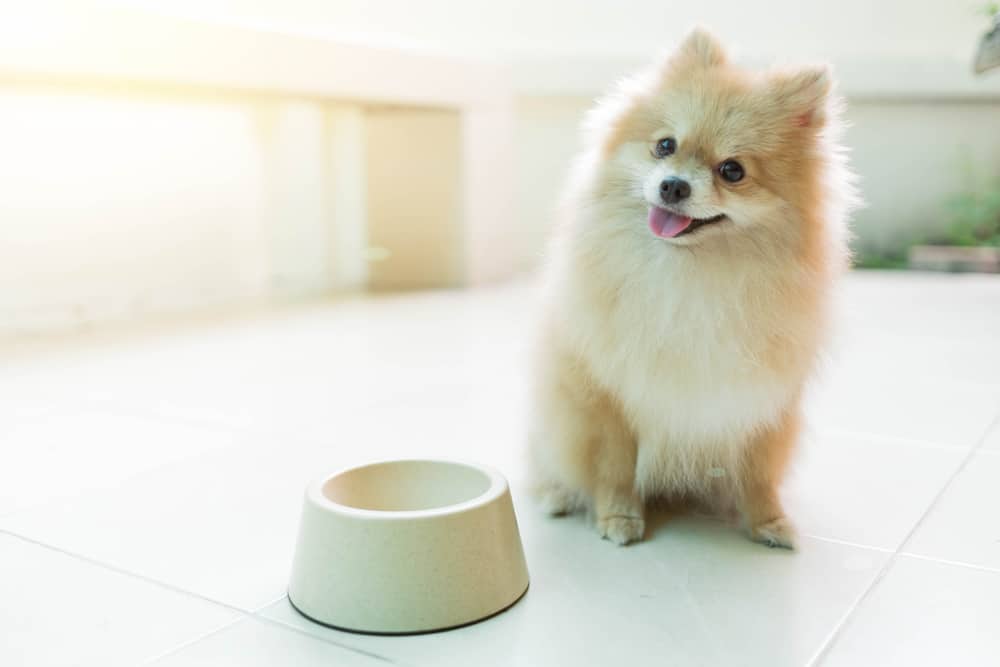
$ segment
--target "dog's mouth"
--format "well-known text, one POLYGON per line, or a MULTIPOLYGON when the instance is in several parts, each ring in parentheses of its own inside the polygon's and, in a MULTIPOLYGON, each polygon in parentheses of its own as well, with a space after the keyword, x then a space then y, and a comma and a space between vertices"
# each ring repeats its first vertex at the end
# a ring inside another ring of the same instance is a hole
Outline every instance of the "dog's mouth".
POLYGON ((654 205, 649 211, 648 224, 651 231, 659 238, 674 238, 689 234, 705 226, 724 220, 727 216, 720 214, 707 218, 694 218, 681 215, 654 205))

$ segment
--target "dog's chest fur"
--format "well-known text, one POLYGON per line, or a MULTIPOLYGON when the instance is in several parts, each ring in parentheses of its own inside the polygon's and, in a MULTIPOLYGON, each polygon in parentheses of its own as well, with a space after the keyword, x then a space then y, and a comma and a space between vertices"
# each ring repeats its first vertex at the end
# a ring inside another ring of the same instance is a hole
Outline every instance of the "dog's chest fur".
POLYGON ((795 279, 771 267, 688 258, 678 253, 650 254, 649 249, 616 248, 614 242, 601 250, 599 258, 576 275, 577 287, 567 322, 573 322, 572 337, 596 381, 618 400, 634 432, 639 447, 637 477, 638 487, 653 493, 694 487, 739 465, 739 455, 755 430, 774 422, 800 390, 815 353, 814 322, 805 321, 811 314, 789 303, 789 282, 795 279))

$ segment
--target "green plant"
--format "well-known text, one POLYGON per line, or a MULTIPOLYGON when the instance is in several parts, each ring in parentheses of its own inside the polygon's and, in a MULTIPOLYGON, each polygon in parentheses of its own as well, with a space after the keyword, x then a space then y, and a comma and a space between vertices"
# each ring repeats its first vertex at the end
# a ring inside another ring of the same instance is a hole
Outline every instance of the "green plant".
POLYGON ((981 192, 965 192, 952 197, 945 203, 952 221, 947 239, 952 245, 971 246, 981 245, 992 246, 1000 246, 1000 186, 993 189, 981 192))
POLYGON ((882 250, 862 249, 857 251, 853 263, 856 268, 867 269, 902 269, 907 267, 907 252, 905 248, 898 250, 882 250))
POLYGON ((908 249, 915 245, 980 246, 1000 247, 1000 182, 991 187, 986 186, 953 195, 946 200, 943 207, 949 223, 948 227, 940 232, 917 236, 906 240, 892 248, 863 248, 856 251, 855 266, 868 269, 895 269, 906 268, 908 249))
POLYGON ((963 153, 956 166, 961 176, 961 182, 966 184, 965 189, 950 196, 944 200, 942 209, 948 227, 939 232, 914 240, 914 244, 965 246, 1000 246, 1000 178, 995 171, 978 162, 969 154, 963 153))

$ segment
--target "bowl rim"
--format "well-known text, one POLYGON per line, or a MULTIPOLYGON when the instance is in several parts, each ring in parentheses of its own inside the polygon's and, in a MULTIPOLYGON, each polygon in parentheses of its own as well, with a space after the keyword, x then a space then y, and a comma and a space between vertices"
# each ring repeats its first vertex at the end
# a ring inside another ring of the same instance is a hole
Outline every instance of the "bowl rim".
POLYGON ((384 521, 393 521, 440 517, 462 513, 482 507, 495 501, 508 491, 508 483, 502 474, 494 468, 462 459, 424 458, 411 458, 391 459, 376 460, 343 468, 316 479, 308 485, 306 492, 306 500, 320 509, 348 517, 384 521), (485 474, 490 482, 488 488, 478 496, 462 502, 429 509, 415 510, 380 510, 359 508, 341 504, 329 499, 323 492, 324 485, 335 477, 357 470, 390 463, 434 463, 464 466, 485 474))

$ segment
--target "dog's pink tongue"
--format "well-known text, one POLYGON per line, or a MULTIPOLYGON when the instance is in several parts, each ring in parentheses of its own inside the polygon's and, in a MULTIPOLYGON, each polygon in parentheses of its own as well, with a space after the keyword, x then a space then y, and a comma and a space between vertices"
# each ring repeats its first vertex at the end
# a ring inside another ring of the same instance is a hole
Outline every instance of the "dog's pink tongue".
POLYGON ((663 238, 668 238, 675 237, 689 227, 693 218, 678 215, 655 206, 650 208, 648 219, 648 224, 651 231, 657 236, 663 238))

